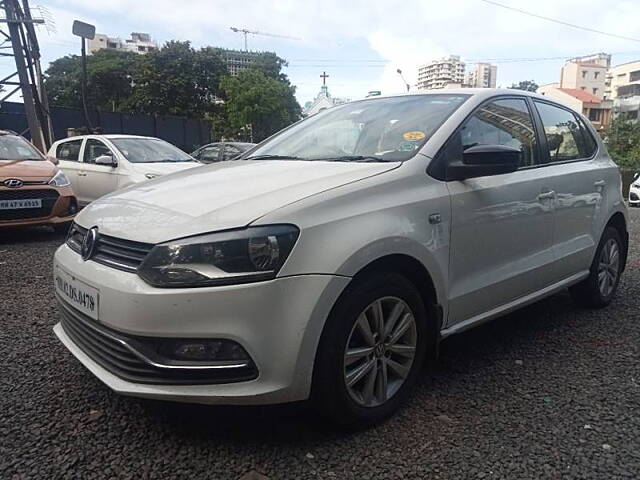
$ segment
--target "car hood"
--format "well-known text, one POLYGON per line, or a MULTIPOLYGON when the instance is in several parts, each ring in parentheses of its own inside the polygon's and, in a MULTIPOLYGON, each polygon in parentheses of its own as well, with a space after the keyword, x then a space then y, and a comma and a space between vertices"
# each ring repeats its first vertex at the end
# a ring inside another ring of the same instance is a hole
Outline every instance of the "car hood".
POLYGON ((285 161, 266 160, 262 161, 231 161, 208 165, 152 180, 113 193, 94 202, 82 211, 76 219, 79 224, 87 228, 97 225, 103 233, 130 240, 155 243, 206 232, 242 227, 274 210, 312 195, 397 168, 400 163, 368 163, 285 161))
POLYGON ((179 162, 145 163, 133 163, 131 164, 136 171, 145 174, 151 174, 160 176, 184 170, 190 168, 201 166, 201 163, 194 161, 190 161, 186 162, 179 162))
POLYGON ((58 168, 48 160, 0 160, 0 182, 12 178, 34 181, 42 181, 51 179, 58 168))

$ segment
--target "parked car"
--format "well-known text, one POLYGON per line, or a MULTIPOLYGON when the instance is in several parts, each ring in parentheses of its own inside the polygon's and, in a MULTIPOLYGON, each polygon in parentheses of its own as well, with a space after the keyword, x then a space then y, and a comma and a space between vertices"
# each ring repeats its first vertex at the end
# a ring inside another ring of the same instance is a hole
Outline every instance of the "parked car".
POLYGON ((45 158, 40 151, 24 138, 11 131, 0 130, 0 228, 33 225, 49 225, 59 232, 67 230, 77 211, 77 201, 67 177, 56 165, 45 158))
POLYGON ((88 135, 72 137, 55 142, 49 150, 48 155, 57 159, 60 167, 67 175, 82 206, 116 190, 160 176, 201 165, 194 158, 166 141, 152 137, 111 134, 107 135, 88 135))
POLYGON ((629 206, 640 207, 640 172, 634 173, 633 181, 630 186, 629 197, 629 206))
POLYGON ((211 143, 204 146, 191 153, 191 156, 203 163, 215 163, 215 162, 231 160, 240 156, 240 155, 256 145, 253 143, 227 142, 221 142, 217 143, 211 143))
POLYGON ((437 354, 440 340, 569 287, 575 301, 598 309, 612 302, 628 255, 627 210, 621 194, 621 176, 591 124, 581 115, 540 95, 512 90, 462 89, 366 99, 328 109, 287 128, 242 158, 164 177, 98 201, 79 213, 68 241, 54 253, 55 284, 62 318, 54 332, 78 360, 114 391, 129 395, 190 402, 226 404, 281 403, 309 399, 325 415, 343 424, 368 425, 397 411, 416 382, 423 363, 437 354))

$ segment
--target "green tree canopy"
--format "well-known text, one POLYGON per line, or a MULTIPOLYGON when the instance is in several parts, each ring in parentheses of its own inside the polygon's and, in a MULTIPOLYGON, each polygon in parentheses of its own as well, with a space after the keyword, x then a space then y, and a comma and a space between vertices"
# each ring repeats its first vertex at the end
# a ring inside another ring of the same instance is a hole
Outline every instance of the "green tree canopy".
POLYGON ((268 76, 259 69, 251 69, 240 72, 236 77, 228 76, 222 80, 221 85, 226 100, 225 109, 227 124, 224 134, 247 139, 247 131, 250 126, 253 141, 260 141, 296 121, 300 118, 301 110, 295 98, 295 88, 286 83, 268 76))
POLYGON ((514 83, 508 88, 522 90, 532 92, 536 92, 539 87, 537 83, 532 80, 524 80, 526 81, 521 81, 517 83, 518 84, 514 83))
POLYGON ((640 168, 640 122, 627 120, 618 117, 612 123, 605 136, 608 150, 613 160, 619 165, 625 167, 640 168))

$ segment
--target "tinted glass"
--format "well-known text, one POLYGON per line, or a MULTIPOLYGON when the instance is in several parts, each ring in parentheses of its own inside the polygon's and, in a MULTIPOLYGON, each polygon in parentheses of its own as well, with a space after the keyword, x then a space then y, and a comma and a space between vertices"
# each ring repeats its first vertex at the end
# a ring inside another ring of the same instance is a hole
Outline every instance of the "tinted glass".
POLYGON ((191 161, 195 161, 192 157, 176 147, 163 140, 155 138, 111 138, 110 140, 120 151, 129 162, 136 163, 180 162, 191 161))
POLYGON ((59 160, 74 161, 79 161, 79 155, 82 142, 82 138, 78 140, 68 141, 60 144, 57 148, 56 156, 59 160))
POLYGON ((95 163, 95 159, 100 156, 104 155, 108 155, 112 154, 111 150, 102 142, 98 140, 92 139, 88 139, 85 146, 83 159, 85 163, 95 163))
POLYGON ((0 135, 0 160, 44 160, 42 154, 30 143, 22 137, 15 135, 0 135))
POLYGON ((223 160, 229 160, 234 158, 241 154, 242 152, 246 150, 247 149, 242 149, 235 145, 232 145, 228 144, 226 145, 225 146, 223 156, 223 160))
POLYGON ((572 112, 546 103, 536 102, 536 106, 540 115, 544 128, 551 161, 563 161, 583 158, 583 154, 580 151, 579 145, 583 144, 584 140, 576 118, 572 112))
POLYGON ((538 164, 538 160, 535 131, 530 113, 525 99, 503 99, 494 101, 480 108, 467 122, 462 128, 461 137, 463 150, 476 145, 500 145, 512 147, 520 150, 521 154, 520 161, 520 166, 528 166, 538 164))
POLYGON ((580 117, 578 123, 581 131, 584 142, 580 146, 580 151, 582 152, 582 156, 586 158, 591 157, 595 153, 597 148, 597 144, 591 132, 585 124, 583 120, 580 117))
POLYGON ((252 152, 248 158, 266 156, 284 156, 293 157, 297 160, 381 161, 403 161, 413 157, 422 146, 435 132, 440 126, 469 96, 463 95, 433 94, 429 95, 412 95, 365 100, 329 108, 309 117, 281 133, 252 152))

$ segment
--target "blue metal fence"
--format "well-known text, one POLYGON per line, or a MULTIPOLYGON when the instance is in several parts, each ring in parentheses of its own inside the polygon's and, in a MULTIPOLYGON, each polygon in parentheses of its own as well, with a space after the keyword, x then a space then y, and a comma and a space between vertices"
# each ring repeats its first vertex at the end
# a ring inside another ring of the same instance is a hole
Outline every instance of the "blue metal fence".
MULTIPOLYGON (((88 115, 94 127, 101 127, 101 133, 143 135, 161 138, 188 152, 194 151, 197 147, 211 142, 212 124, 208 121, 169 116, 129 114, 91 110, 88 115)), ((61 107, 50 107, 51 115, 56 140, 67 137, 67 129, 79 127, 85 125, 84 116, 81 109, 61 107)), ((20 133, 24 132, 25 138, 30 138, 23 104, 15 102, 3 102, 0 106, 0 129, 8 129, 20 133)))

